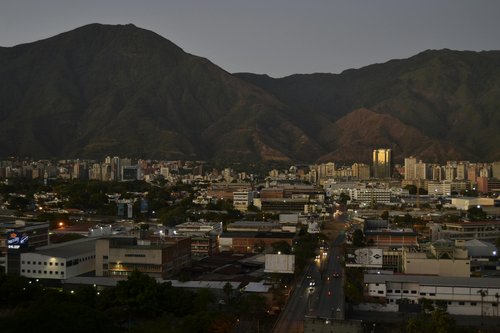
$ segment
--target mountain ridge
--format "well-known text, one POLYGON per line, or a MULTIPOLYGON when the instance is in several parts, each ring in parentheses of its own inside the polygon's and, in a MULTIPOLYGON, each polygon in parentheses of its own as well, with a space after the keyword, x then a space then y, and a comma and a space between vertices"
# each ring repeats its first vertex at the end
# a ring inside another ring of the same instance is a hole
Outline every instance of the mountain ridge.
POLYGON ((189 54, 159 34, 130 25, 103 25, 96 22, 43 40, 0 49, 0 143, 0 156, 67 157, 96 158, 111 154, 163 159, 202 159, 229 162, 311 162, 332 159, 339 162, 369 161, 372 149, 393 144, 396 159, 415 154, 437 162, 451 159, 500 160, 500 103, 500 51, 475 51, 427 50, 407 59, 399 59, 333 74, 326 73, 298 74, 276 79, 264 74, 230 73, 204 58, 189 54))

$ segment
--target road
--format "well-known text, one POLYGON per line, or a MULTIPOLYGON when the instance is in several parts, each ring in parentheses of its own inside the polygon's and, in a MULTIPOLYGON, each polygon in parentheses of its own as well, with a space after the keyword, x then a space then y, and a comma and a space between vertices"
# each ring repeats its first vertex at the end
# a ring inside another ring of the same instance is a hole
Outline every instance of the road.
POLYGON ((342 263, 343 254, 341 245, 343 244, 345 236, 341 233, 330 246, 326 256, 321 255, 321 259, 308 264, 302 276, 297 283, 287 303, 273 329, 273 333, 294 333, 303 332, 303 320, 305 315, 341 319, 345 319, 345 304, 343 287, 344 275, 342 263), (310 287, 310 283, 313 279, 315 283, 314 289, 310 287), (340 277, 335 277, 333 273, 338 273, 340 277))
POLYGON ((307 266, 302 276, 297 283, 285 307, 279 317, 274 327, 273 332, 276 333, 296 333, 303 332, 303 320, 309 305, 313 301, 314 293, 309 292, 309 283, 310 281, 307 276, 317 277, 319 279, 320 274, 315 263, 309 263, 307 266))
POLYGON ((317 294, 315 297, 315 301, 312 305, 307 314, 310 316, 317 316, 325 318, 345 319, 345 300, 343 287, 344 277, 342 262, 343 255, 341 246, 344 240, 344 235, 339 235, 332 244, 325 262, 321 268, 321 283, 317 285, 317 294))

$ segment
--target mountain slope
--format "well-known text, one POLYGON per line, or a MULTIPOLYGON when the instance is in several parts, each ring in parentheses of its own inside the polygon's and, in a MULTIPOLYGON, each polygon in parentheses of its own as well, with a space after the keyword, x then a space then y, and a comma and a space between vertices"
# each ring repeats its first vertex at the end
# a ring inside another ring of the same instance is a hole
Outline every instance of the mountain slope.
POLYGON ((335 74, 294 75, 279 79, 246 73, 230 74, 203 58, 185 53, 182 49, 155 33, 129 25, 112 25, 91 24, 44 40, 0 49, 0 157, 12 156, 101 158, 106 155, 169 159, 202 159, 233 162, 298 161, 309 162, 332 159, 338 162, 369 161, 372 148, 393 147, 396 160, 412 154, 433 162, 451 159, 496 160, 500 158, 500 52, 461 52, 446 50, 424 52, 408 59, 396 60, 335 74))
MULTIPOLYGON (((204 59, 184 53, 181 49, 160 36, 132 25, 114 26, 92 24, 39 42, 0 49, 0 125, 1 155, 64 156, 100 157, 107 154, 165 158, 230 158, 249 160, 271 159, 288 160, 302 154, 280 143, 286 135, 302 136, 301 130, 283 118, 283 105, 260 89, 236 78, 204 59), (273 132, 256 132, 252 129, 269 122, 280 124, 273 132), (291 135, 288 128, 293 128, 295 132, 291 135), (274 150, 281 154, 269 154, 274 150)), ((304 143, 303 158, 314 158, 315 144, 306 139, 304 143)))
MULTIPOLYGON (((268 91, 284 103, 334 122, 356 109, 365 107, 377 113, 390 115, 407 125, 415 128, 430 138, 445 142, 455 147, 454 151, 461 151, 461 158, 492 160, 500 158, 500 150, 498 146, 500 139, 500 51, 480 52, 464 52, 445 50, 424 52, 408 59, 400 60, 392 60, 386 63, 373 65, 357 70, 348 70, 338 75, 326 74, 294 75, 280 79, 273 79, 267 76, 244 73, 235 74, 239 77, 268 91)), ((448 148, 436 153, 435 159, 441 160, 452 158, 455 154, 447 155, 448 148)), ((321 144, 331 145, 323 136, 314 138, 321 144)), ((386 140, 371 139, 373 145, 382 146, 386 140)), ((407 155, 416 153, 409 151, 402 151, 407 155)))

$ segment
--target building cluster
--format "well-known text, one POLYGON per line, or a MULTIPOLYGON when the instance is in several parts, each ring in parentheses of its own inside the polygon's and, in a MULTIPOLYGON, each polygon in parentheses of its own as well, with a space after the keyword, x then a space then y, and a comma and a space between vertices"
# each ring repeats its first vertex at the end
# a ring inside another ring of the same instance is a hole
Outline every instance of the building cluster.
POLYGON ((499 304, 500 284, 500 269, 499 254, 495 242, 500 236, 500 220, 471 221, 462 219, 456 222, 438 221, 427 212, 410 212, 424 223, 417 228, 412 225, 402 228, 391 223, 397 214, 408 214, 408 212, 395 212, 385 220, 366 212, 361 211, 350 221, 351 235, 354 230, 362 230, 366 247, 351 248, 346 257, 346 267, 365 267, 364 282, 364 291, 367 303, 371 303, 371 311, 390 311, 397 312, 412 311, 419 312, 424 298, 434 304, 445 304, 448 312, 457 315, 496 316, 499 304))

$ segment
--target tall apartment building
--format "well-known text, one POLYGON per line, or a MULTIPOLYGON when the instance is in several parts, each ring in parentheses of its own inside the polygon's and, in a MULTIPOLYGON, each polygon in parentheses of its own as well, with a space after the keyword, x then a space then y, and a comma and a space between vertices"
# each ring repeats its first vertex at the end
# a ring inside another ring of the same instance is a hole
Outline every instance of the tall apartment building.
POLYGON ((391 149, 374 149, 373 152, 373 175, 375 178, 384 179, 391 177, 391 149))
POLYGON ((415 175, 416 179, 420 180, 424 180, 428 178, 428 165, 420 160, 415 166, 415 175))
POLYGON ((463 180, 467 179, 467 173, 469 165, 470 164, 466 161, 462 161, 464 162, 460 162, 457 164, 456 173, 456 179, 459 180, 463 180))
POLYGON ((370 177, 370 166, 362 163, 354 163, 352 166, 352 176, 361 180, 369 179, 370 177))
POLYGON ((450 164, 446 165, 444 169, 445 171, 445 180, 452 181, 457 178, 456 177, 457 173, 456 172, 456 167, 453 165, 450 164))
POLYGON ((404 177, 405 180, 412 180, 416 179, 415 170, 416 162, 416 158, 412 156, 408 158, 405 158, 404 161, 404 168, 405 172, 404 177))
POLYGON ((327 162, 329 163, 324 163, 317 166, 318 174, 320 179, 323 178, 333 178, 335 175, 335 164, 332 162, 327 162))

